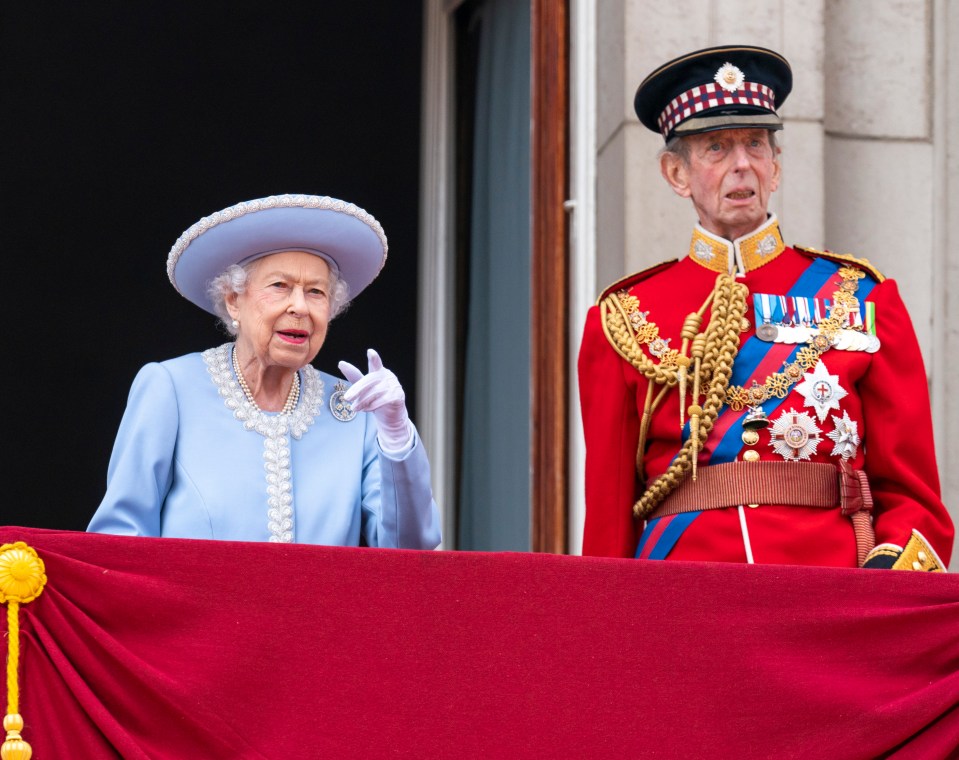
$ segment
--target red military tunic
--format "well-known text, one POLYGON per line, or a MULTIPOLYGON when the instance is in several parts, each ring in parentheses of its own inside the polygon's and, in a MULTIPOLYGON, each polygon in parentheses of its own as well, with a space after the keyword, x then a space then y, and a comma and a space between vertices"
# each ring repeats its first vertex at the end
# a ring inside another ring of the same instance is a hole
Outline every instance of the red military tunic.
MULTIPOLYGON (((705 304, 720 273, 731 272, 748 288, 744 323, 730 385, 739 388, 770 386, 816 331, 807 328, 823 322, 845 278, 855 281, 859 309, 844 323, 843 340, 823 352, 784 393, 761 404, 770 424, 750 438, 742 424, 749 410, 722 406, 696 463, 699 472, 712 465, 745 461, 842 464, 866 472, 874 504, 872 514, 876 542, 905 546, 914 530, 920 532, 946 566, 950 560, 954 528, 941 500, 926 375, 913 327, 894 280, 885 280, 863 260, 785 247, 774 215, 759 230, 730 244, 697 226, 688 256, 632 276, 611 286, 601 298, 623 291, 638 300, 632 318, 658 327, 659 342, 648 341, 641 347, 655 363, 665 348, 679 349, 684 318, 705 304), (757 337, 757 325, 774 324, 790 340, 775 342, 757 337)), ((634 518, 633 507, 645 490, 637 470, 637 448, 649 380, 613 346, 598 303, 587 316, 578 362, 581 407, 586 443, 586 511, 583 552, 587 555, 857 567, 856 536, 849 517, 834 508, 763 504, 695 511, 645 521, 634 518)), ((670 387, 650 418, 642 459, 646 484, 666 471, 689 434, 689 422, 680 423, 680 390, 670 387)), ((684 405, 704 403, 689 392, 684 405)), ((702 322, 704 330, 711 314, 707 308, 702 322)))

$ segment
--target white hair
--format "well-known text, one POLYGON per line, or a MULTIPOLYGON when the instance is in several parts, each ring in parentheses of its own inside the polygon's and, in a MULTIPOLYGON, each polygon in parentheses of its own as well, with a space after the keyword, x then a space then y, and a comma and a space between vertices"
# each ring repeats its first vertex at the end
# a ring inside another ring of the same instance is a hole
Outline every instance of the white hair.
MULTIPOLYGON (((259 259, 242 265, 236 264, 231 265, 223 272, 211 280, 207 288, 207 293, 213 305, 214 311, 223 329, 232 336, 237 336, 237 329, 232 325, 233 319, 226 307, 226 298, 232 294, 239 295, 245 293, 250 276, 259 259)), ((331 265, 329 269, 330 279, 330 320, 344 312, 350 303, 348 284, 341 279, 337 270, 331 265)))

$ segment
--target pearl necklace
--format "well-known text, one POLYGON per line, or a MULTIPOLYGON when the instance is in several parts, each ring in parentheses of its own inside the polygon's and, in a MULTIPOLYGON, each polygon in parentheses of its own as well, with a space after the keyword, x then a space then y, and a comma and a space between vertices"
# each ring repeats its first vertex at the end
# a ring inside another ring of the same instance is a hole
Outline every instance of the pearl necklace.
MULTIPOLYGON (((232 354, 232 364, 240 386, 249 403, 258 411, 262 411, 258 405, 247 383, 238 363, 235 345, 232 354)), ((295 408, 298 402, 300 391, 300 382, 299 373, 296 372, 286 401, 280 413, 283 414, 290 414, 295 408)))

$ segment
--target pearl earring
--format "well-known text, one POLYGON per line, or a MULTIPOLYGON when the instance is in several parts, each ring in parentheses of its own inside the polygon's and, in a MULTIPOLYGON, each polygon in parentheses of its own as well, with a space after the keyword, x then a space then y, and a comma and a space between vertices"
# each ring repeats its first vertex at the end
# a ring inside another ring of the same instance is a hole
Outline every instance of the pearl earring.
POLYGON ((238 328, 240 324, 238 320, 237 319, 233 319, 231 323, 232 327, 236 330, 238 328))

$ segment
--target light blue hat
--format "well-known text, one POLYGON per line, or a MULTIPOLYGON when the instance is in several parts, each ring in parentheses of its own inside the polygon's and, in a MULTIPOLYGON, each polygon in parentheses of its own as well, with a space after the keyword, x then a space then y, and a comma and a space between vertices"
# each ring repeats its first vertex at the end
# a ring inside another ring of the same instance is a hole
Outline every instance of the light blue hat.
POLYGON ((167 262, 168 277, 176 290, 187 299, 210 313, 215 313, 207 292, 208 283, 232 264, 242 264, 272 253, 288 251, 304 251, 323 257, 348 286, 350 299, 354 297, 372 282, 385 264, 388 250, 387 239, 379 222, 367 212, 353 204, 326 196, 293 194, 267 197, 239 203, 200 219, 181 235, 169 252, 167 262))

